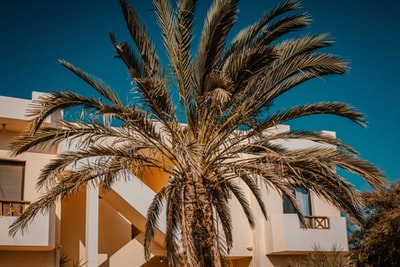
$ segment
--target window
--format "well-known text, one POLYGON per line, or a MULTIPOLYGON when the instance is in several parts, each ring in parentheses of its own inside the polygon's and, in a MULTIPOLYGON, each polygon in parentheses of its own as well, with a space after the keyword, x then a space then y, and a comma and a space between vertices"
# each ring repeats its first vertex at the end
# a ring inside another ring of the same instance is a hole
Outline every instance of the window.
POLYGON ((0 200, 23 200, 23 190, 24 178, 25 162, 12 161, 0 160, 0 200))
MULTIPOLYGON (((300 208, 305 216, 311 216, 311 207, 309 190, 305 188, 301 187, 297 187, 293 189, 293 193, 294 193, 299 204, 300 208)), ((283 194, 283 212, 286 213, 296 213, 296 211, 294 207, 290 201, 287 195, 283 194)))

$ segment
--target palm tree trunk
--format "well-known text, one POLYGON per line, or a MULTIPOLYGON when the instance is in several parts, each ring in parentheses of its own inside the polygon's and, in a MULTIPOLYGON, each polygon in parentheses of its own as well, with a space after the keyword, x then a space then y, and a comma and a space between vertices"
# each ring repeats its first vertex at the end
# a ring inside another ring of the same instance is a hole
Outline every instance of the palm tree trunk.
POLYGON ((182 197, 184 197, 183 201, 182 220, 182 237, 184 266, 214 267, 218 267, 222 266, 218 239, 213 218, 212 207, 205 187, 202 183, 198 183, 191 181, 187 181, 183 187, 182 197))

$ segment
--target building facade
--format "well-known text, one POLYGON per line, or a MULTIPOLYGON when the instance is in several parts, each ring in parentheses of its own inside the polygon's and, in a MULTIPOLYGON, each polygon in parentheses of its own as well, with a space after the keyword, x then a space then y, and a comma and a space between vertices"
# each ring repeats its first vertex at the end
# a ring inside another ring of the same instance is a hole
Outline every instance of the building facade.
MULTIPOLYGON (((169 178, 156 170, 150 170, 141 174, 140 179, 132 174, 130 181, 121 181, 115 184, 111 190, 105 192, 96 187, 82 188, 81 192, 57 204, 51 212, 38 215, 24 232, 18 232, 14 237, 8 236, 8 227, 29 203, 34 202, 43 192, 36 192, 35 184, 41 168, 59 153, 71 148, 62 144, 55 148, 46 147, 11 158, 8 144, 25 130, 27 119, 25 112, 31 100, 0 96, 0 266, 8 267, 63 266, 114 267, 137 266, 149 267, 154 266, 167 266, 164 239, 165 227, 161 224, 155 235, 155 243, 152 249, 153 257, 146 262, 143 255, 143 243, 147 209, 154 195, 169 178)), ((303 257, 315 247, 328 252, 335 247, 348 251, 346 224, 345 218, 340 215, 340 211, 304 188, 293 188, 306 217, 308 228, 303 227, 290 204, 274 189, 263 188, 263 196, 269 220, 265 220, 256 202, 248 191, 248 197, 257 219, 255 228, 251 229, 236 199, 231 200, 233 227, 234 246, 231 252, 230 258, 234 267, 276 266, 281 267, 289 266, 288 260, 303 257)), ((309 142, 298 142, 282 141, 284 145, 289 147, 310 146, 309 142)), ((290 127, 282 125, 273 130, 280 131, 289 131, 290 127)), ((56 115, 44 123, 53 124, 60 115, 56 115)), ((33 92, 32 100, 41 94, 33 92)))

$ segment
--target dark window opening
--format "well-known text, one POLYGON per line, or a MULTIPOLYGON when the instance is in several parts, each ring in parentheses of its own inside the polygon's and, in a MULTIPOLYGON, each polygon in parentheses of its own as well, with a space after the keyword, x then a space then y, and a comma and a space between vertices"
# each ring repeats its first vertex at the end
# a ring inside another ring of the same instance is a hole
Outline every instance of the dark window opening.
POLYGON ((23 188, 24 182, 25 162, 13 161, 0 160, 0 200, 23 200, 23 188))
MULTIPOLYGON (((304 216, 312 216, 311 207, 310 194, 308 189, 301 187, 295 187, 292 192, 295 195, 300 207, 301 211, 302 211, 304 216)), ((296 213, 296 209, 295 208, 290 201, 288 196, 284 194, 283 195, 283 212, 286 214, 296 213)))

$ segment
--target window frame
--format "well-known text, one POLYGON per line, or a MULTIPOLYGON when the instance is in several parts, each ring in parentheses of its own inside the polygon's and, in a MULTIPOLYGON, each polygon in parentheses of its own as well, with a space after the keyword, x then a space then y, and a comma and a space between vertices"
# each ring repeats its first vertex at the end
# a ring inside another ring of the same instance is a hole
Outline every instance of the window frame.
POLYGON ((20 193, 19 191, 20 198, 18 199, 3 199, 6 200, 14 200, 23 201, 24 199, 25 178, 26 168, 26 161, 22 161, 6 159, 0 159, 0 165, 5 165, 22 167, 21 180, 20 189, 20 193))
MULTIPOLYGON (((304 187, 298 186, 291 188, 291 190, 295 197, 298 202, 299 200, 299 196, 295 193, 299 190, 306 190, 307 192, 307 202, 309 210, 309 214, 304 214, 304 211, 302 206, 300 206, 304 216, 313 216, 313 207, 311 199, 311 195, 310 190, 304 187)), ((288 196, 284 193, 282 193, 282 202, 283 214, 297 214, 297 212, 295 208, 291 202, 290 201, 288 196)))

